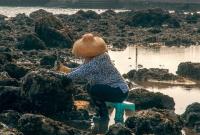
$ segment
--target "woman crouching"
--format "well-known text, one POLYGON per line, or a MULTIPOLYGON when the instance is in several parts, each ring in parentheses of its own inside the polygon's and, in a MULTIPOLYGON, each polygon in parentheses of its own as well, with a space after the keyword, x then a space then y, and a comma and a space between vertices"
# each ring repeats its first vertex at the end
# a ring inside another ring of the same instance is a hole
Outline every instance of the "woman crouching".
POLYGON ((126 83, 121 75, 115 67, 112 62, 107 52, 107 47, 105 42, 102 38, 95 36, 92 34, 86 34, 82 36, 82 38, 76 41, 73 46, 72 53, 77 57, 84 59, 84 64, 80 65, 79 67, 70 69, 71 68, 65 67, 65 72, 68 72, 68 74, 62 74, 65 76, 73 80, 82 79, 84 79, 88 81, 88 92, 91 97, 91 98, 95 105, 98 109, 97 114, 93 119, 94 122, 108 122, 109 120, 109 115, 107 107, 105 102, 122 102, 127 98, 128 94, 128 87, 126 83))

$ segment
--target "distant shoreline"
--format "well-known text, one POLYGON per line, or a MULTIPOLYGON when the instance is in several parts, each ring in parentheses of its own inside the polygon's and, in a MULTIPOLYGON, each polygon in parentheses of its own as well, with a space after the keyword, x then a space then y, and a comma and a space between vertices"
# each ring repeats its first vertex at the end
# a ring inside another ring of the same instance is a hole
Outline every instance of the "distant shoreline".
POLYGON ((118 4, 120 3, 114 4, 113 4, 107 3, 109 4, 104 3, 98 4, 92 3, 88 4, 78 3, 75 4, 71 3, 53 2, 49 3, 50 2, 44 3, 46 2, 38 3, 31 3, 31 4, 26 2, 22 3, 23 2, 18 3, 14 2, 8 3, 8 2, 6 3, 0 0, 0 6, 19 7, 38 7, 38 6, 42 7, 46 7, 65 8, 80 8, 99 9, 123 9, 134 10, 138 10, 150 8, 160 8, 169 10, 173 10, 192 11, 200 11, 200 3, 173 3, 155 2, 137 2, 118 4))

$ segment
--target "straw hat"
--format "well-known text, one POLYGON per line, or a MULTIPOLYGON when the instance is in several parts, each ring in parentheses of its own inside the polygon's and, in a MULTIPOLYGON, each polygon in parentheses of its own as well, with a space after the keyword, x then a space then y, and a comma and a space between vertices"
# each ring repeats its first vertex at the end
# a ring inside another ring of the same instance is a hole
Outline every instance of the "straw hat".
POLYGON ((75 56, 85 58, 89 58, 97 56, 107 51, 107 46, 105 42, 101 37, 95 36, 93 34, 89 33, 84 35, 83 34, 82 38, 81 38, 74 43, 73 47, 72 52, 75 56))

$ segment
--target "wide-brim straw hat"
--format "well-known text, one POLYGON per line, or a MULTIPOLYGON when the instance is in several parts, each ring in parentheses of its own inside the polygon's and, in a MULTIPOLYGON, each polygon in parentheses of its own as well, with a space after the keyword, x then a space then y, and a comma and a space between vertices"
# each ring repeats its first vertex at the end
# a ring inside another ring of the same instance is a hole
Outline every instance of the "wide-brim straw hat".
POLYGON ((81 38, 76 41, 73 46, 72 52, 76 57, 89 58, 97 56, 102 54, 106 52, 107 50, 107 46, 105 42, 101 37, 95 36, 93 34, 89 33, 88 34, 84 34, 81 38))

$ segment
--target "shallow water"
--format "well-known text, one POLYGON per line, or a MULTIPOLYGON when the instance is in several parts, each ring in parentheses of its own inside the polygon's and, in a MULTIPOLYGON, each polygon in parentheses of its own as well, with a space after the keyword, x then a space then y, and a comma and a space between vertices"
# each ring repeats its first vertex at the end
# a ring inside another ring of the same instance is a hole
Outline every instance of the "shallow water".
MULTIPOLYGON (((168 47, 154 48, 138 47, 137 64, 140 64, 144 66, 142 67, 149 68, 165 68, 169 69, 169 72, 174 73, 176 73, 177 68, 180 62, 192 61, 193 62, 200 62, 200 46, 192 46, 187 48, 183 47, 168 47)), ((151 91, 156 92, 160 92, 168 95, 174 98, 175 104, 175 112, 178 114, 182 114, 185 110, 188 105, 194 102, 200 102, 200 87, 198 86, 172 86, 156 84, 152 85, 146 84, 140 84, 140 86, 146 88, 151 91)), ((122 74, 126 73, 130 70, 136 68, 136 47, 134 46, 130 46, 132 47, 129 47, 123 51, 109 51, 109 53, 115 65, 119 70, 122 74), (130 57, 131 59, 128 58, 130 57)))
MULTIPOLYGON (((31 14, 30 13, 39 9, 43 9, 49 12, 52 12, 54 14, 75 14, 79 9, 65 8, 55 8, 51 7, 53 8, 41 7, 9 7, 5 6, 5 7, 0 6, 0 14, 4 15, 8 17, 13 17, 17 15, 15 14, 24 13, 27 15, 31 14)), ((88 10, 92 10, 98 13, 101 13, 107 10, 104 9, 80 9, 82 10, 86 11, 88 10)), ((127 10, 113 10, 116 12, 122 12, 127 10)))

